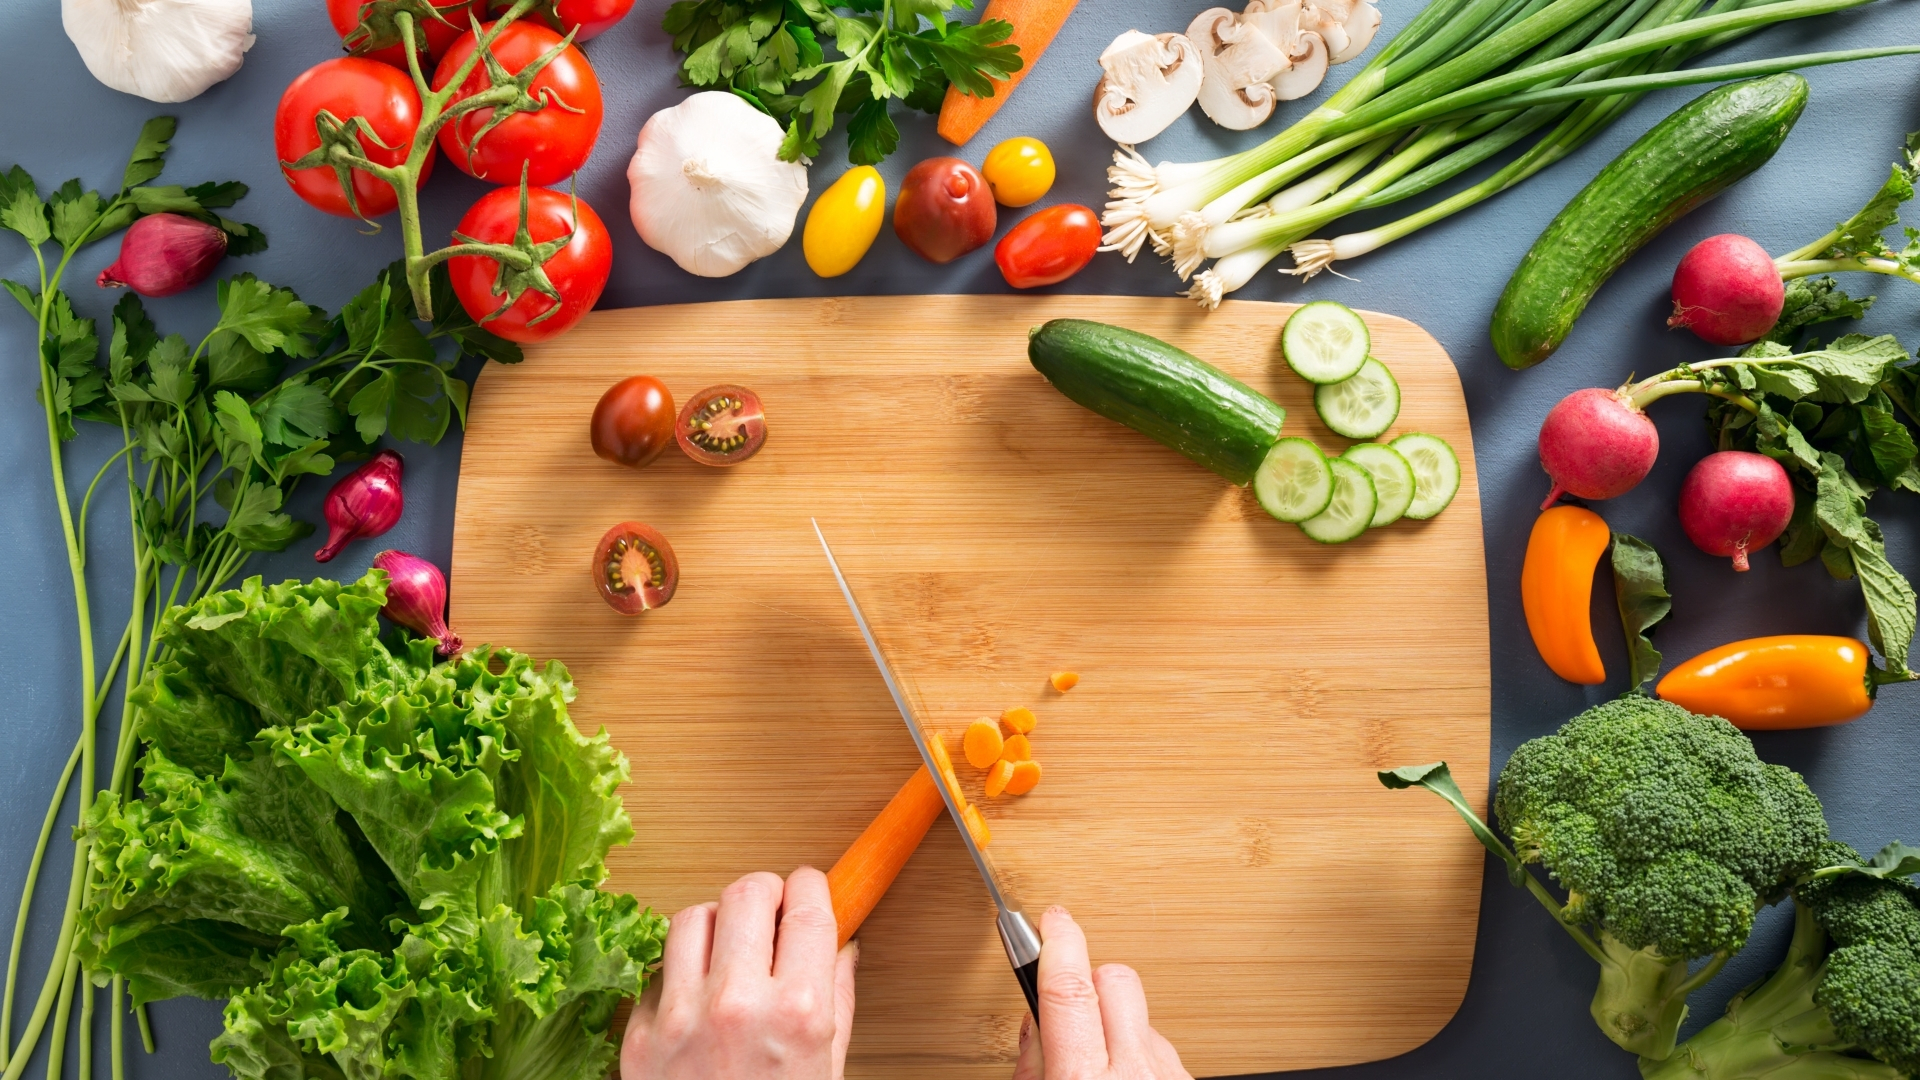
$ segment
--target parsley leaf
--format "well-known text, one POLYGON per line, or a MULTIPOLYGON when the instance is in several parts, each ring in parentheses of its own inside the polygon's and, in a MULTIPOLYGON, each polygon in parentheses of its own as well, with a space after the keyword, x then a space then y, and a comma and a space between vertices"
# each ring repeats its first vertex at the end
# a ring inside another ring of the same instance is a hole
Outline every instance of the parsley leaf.
POLYGON ((281 351, 292 357, 313 357, 319 344, 316 339, 326 326, 325 312, 302 303, 291 289, 272 286, 250 274, 241 274, 218 283, 218 295, 221 317, 218 328, 236 333, 261 352, 281 351))

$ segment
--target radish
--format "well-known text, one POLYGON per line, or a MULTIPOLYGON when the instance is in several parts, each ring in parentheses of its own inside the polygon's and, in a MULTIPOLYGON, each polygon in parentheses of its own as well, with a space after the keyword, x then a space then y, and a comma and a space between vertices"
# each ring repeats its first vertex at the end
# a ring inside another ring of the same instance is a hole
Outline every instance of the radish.
POLYGON ((1772 258, 1754 240, 1735 234, 1720 234, 1701 241, 1686 254, 1676 268, 1672 286, 1674 311, 1668 322, 1669 327, 1687 327, 1705 341, 1719 345, 1741 345, 1760 339, 1773 328, 1783 309, 1785 284, 1772 258))
POLYGON ((1749 570, 1749 553, 1775 541, 1785 530, 1793 513, 1796 498, 1787 473, 1777 461, 1765 455, 1742 451, 1718 451, 1700 460, 1689 473, 1679 495, 1679 516, 1683 529, 1698 548, 1711 555, 1732 557, 1734 571, 1749 570))
POLYGON ((1608 499, 1624 493, 1639 483, 1652 468, 1658 453, 1658 434, 1654 425, 1626 391, 1591 388, 1573 392, 1554 406, 1541 425, 1538 441, 1540 460, 1555 485, 1541 508, 1549 507, 1563 492, 1587 499, 1608 499))

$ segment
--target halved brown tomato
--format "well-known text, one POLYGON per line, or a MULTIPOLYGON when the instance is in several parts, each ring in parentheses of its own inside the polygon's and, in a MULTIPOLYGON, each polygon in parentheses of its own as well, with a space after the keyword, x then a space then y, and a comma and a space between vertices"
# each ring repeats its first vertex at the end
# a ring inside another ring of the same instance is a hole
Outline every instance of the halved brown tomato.
POLYGON ((678 414, 674 435, 685 453, 696 462, 713 466, 735 465, 753 456, 762 446, 767 435, 762 400, 752 391, 738 385, 723 384, 705 388, 690 399, 678 414))
POLYGON ((678 567, 672 548, 658 531, 645 524, 630 521, 616 524, 602 537, 596 549, 591 570, 594 582, 609 606, 621 614, 636 615, 663 606, 672 599, 677 585, 678 567))
POLYGON ((663 382, 651 376, 636 375, 616 383, 602 395, 593 413, 590 429, 592 446, 597 455, 612 462, 638 468, 650 463, 669 445, 675 413, 672 395, 663 382))

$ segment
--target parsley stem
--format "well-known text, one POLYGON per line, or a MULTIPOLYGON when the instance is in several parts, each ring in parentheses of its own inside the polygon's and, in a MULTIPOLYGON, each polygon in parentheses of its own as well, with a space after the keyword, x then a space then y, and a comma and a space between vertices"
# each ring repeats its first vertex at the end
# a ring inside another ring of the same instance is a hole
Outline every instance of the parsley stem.
POLYGON ((23 946, 32 898, 52 833, 65 799, 66 793, 81 754, 81 743, 77 740, 55 787, 32 858, 28 866, 10 949, 4 1004, 0 1004, 0 1030, 11 1032, 20 954, 23 946))

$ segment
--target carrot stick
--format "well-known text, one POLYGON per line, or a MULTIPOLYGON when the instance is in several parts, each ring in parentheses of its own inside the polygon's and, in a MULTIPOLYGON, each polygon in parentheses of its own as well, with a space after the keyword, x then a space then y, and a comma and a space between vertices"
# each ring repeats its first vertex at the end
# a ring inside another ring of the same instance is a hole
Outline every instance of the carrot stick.
POLYGON ((1018 46, 1023 66, 1006 80, 994 80, 994 92, 991 97, 981 98, 962 93, 949 85, 938 119, 937 132, 954 145, 962 145, 975 135, 999 109, 1009 95, 1029 73, 1075 7, 1077 0, 990 0, 981 17, 982 22, 995 19, 1007 20, 1014 27, 1007 43, 1018 46))
POLYGON ((827 873, 841 946, 846 944, 878 903, 944 808, 941 794, 924 765, 915 772, 827 873))

